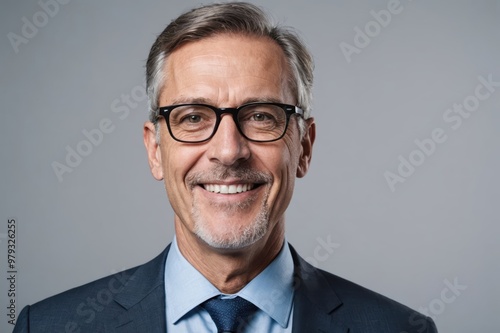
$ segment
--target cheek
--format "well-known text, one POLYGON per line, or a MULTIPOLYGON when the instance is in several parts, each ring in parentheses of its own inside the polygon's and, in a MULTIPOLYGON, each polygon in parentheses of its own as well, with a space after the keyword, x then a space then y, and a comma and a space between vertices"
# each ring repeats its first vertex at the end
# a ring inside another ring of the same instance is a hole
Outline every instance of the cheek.
POLYGON ((291 197, 291 193, 293 190, 297 166, 298 164, 298 154, 289 148, 291 147, 287 144, 275 149, 271 149, 267 151, 265 155, 262 156, 262 160, 267 170, 273 174, 274 182, 274 186, 275 196, 281 198, 286 198, 291 197))
POLYGON ((162 165, 164 174, 166 175, 165 180, 165 185, 167 190, 180 191, 184 190, 185 186, 185 179, 190 170, 194 168, 195 164, 199 161, 202 154, 197 147, 181 147, 176 143, 164 144, 165 149, 162 150, 162 165))
POLYGON ((291 200, 293 192, 295 179, 296 162, 295 162, 287 149, 283 149, 280 151, 276 151, 274 155, 270 156, 268 161, 273 163, 272 170, 269 170, 273 173, 274 183, 272 187, 268 203, 271 209, 271 220, 277 221, 280 220, 287 208, 291 200))
POLYGON ((195 148, 197 147, 181 147, 175 142, 169 145, 167 143, 162 151, 162 164, 164 175, 164 184, 167 196, 176 216, 180 216, 183 221, 189 221, 188 215, 193 201, 191 191, 186 185, 186 177, 190 171, 194 168, 202 153, 199 153, 195 148))
POLYGON ((293 179, 295 179, 296 172, 298 167, 301 153, 301 147, 298 136, 298 134, 296 138, 295 134, 294 136, 285 136, 284 139, 283 157, 285 161, 288 175, 293 179))
POLYGON ((285 191, 284 197, 288 198, 287 201, 291 198, 294 187, 295 181, 296 176, 299 163, 300 153, 300 146, 298 142, 298 137, 296 141, 289 137, 284 137, 284 143, 285 147, 282 149, 281 154, 282 171, 281 174, 281 187, 280 191, 285 191))

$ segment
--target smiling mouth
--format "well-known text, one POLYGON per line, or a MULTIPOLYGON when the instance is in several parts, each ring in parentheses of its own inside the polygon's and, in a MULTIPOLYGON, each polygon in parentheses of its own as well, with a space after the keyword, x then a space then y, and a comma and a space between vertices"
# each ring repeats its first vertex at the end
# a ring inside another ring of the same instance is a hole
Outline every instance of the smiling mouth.
POLYGON ((212 193, 229 194, 234 194, 246 192, 251 190, 261 185, 262 184, 249 183, 246 183, 242 184, 233 184, 229 185, 219 184, 200 184, 205 190, 212 193))

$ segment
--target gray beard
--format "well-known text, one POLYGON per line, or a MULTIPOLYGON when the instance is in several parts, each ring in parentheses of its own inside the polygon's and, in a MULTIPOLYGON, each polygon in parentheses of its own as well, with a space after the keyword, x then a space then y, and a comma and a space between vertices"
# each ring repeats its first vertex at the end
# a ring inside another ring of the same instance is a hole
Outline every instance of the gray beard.
MULTIPOLYGON (((194 232, 197 236, 211 247, 221 249, 240 249, 253 244, 259 240, 267 233, 269 226, 269 210, 266 203, 268 195, 266 195, 262 201, 260 211, 251 223, 242 229, 236 229, 228 230, 222 234, 216 234, 209 227, 205 219, 203 214, 199 209, 199 205, 197 205, 197 199, 193 200, 192 209, 192 215, 194 223, 194 232)), ((236 204, 238 205, 220 204, 216 205, 215 207, 232 214, 236 213, 247 208, 251 203, 236 204)))

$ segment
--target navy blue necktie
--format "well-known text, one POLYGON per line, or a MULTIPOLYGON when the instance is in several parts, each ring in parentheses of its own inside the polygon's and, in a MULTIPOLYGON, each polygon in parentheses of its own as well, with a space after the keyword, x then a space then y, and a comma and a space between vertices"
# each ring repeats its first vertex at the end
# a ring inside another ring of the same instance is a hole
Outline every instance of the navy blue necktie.
POLYGON ((240 332, 245 325, 251 318, 253 314, 258 308, 250 302, 249 302, 239 296, 231 299, 221 299, 218 297, 211 298, 200 305, 208 312, 215 323, 218 331, 218 333, 226 333, 240 332))

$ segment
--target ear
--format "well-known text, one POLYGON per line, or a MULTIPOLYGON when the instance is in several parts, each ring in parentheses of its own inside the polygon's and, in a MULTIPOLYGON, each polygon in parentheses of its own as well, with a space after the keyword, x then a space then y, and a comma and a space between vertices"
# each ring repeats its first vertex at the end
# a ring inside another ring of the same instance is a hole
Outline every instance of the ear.
POLYGON ((147 153, 148 161, 153 177, 157 180, 163 180, 163 173, 160 147, 156 139, 156 132, 155 125, 151 122, 147 121, 144 125, 143 130, 143 138, 147 153))
POLYGON ((302 150, 297 169, 296 175, 299 179, 305 176, 309 168, 312 156, 312 150, 315 139, 316 133, 316 128, 314 118, 311 117, 305 120, 306 124, 305 132, 301 142, 302 150))

